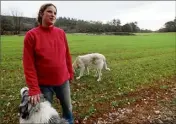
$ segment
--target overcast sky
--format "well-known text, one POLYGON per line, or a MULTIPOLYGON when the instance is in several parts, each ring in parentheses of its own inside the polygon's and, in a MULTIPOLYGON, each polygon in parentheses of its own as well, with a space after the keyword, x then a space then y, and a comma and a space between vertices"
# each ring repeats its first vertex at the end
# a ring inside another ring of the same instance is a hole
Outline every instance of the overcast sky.
POLYGON ((73 18, 86 20, 101 21, 106 22, 112 20, 113 18, 120 19, 122 25, 129 22, 136 21, 137 21, 139 27, 142 28, 147 29, 156 30, 164 26, 164 24, 168 21, 173 21, 176 15, 175 13, 176 9, 176 2, 174 1, 1 1, 1 14, 10 14, 12 9, 16 9, 20 12, 22 12, 23 16, 29 17, 33 17, 35 18, 40 7, 43 3, 47 3, 50 2, 56 5, 56 6, 58 10, 57 17, 69 17, 73 18))

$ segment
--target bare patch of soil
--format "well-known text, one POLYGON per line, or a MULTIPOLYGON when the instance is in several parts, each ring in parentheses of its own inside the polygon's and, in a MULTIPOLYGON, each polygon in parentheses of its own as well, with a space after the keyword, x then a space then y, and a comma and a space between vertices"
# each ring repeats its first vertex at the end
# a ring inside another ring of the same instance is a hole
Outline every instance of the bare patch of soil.
POLYGON ((170 78, 159 81, 154 82, 150 85, 144 86, 144 85, 139 87, 136 91, 130 93, 123 96, 123 98, 119 98, 113 99, 117 101, 125 99, 133 99, 133 102, 130 102, 127 104, 122 105, 114 106, 109 102, 97 103, 95 107, 97 111, 89 117, 82 119, 75 118, 75 123, 78 124, 176 124, 176 76, 170 78))

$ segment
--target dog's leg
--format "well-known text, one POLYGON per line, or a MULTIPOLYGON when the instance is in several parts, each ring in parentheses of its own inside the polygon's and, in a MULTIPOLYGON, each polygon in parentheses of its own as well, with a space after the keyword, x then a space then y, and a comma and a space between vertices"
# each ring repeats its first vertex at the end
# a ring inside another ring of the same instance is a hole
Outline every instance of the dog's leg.
MULTIPOLYGON (((94 76, 95 77, 97 77, 99 73, 97 68, 94 76)), ((100 73, 100 76, 102 76, 102 73, 100 73)))
POLYGON ((86 67, 87 75, 89 75, 89 69, 87 65, 86 67))
POLYGON ((76 77, 77 80, 81 78, 83 75, 85 68, 86 67, 82 67, 81 66, 80 73, 79 77, 76 77))
POLYGON ((99 76, 97 75, 98 73, 98 69, 96 69, 95 72, 94 77, 95 77, 99 76))
POLYGON ((96 70, 98 71, 98 79, 97 80, 98 82, 101 81, 101 75, 102 77, 101 69, 96 70))

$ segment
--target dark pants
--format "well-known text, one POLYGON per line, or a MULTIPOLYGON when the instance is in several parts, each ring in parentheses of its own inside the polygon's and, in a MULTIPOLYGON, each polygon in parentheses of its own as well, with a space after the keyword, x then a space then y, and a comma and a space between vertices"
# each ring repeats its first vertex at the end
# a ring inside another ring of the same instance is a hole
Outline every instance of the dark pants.
POLYGON ((52 103, 53 99, 54 92, 55 93, 57 98, 59 99, 62 107, 63 119, 64 117, 67 121, 68 119, 69 124, 73 124, 73 120, 72 107, 71 101, 70 90, 70 86, 69 81, 66 81, 63 85, 59 86, 40 86, 40 89, 41 91, 49 102, 52 103))

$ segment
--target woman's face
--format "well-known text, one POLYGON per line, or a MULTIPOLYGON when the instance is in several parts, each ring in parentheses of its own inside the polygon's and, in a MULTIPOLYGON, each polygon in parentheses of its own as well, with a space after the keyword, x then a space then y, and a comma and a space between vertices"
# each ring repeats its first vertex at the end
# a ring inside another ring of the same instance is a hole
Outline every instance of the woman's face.
POLYGON ((49 26, 54 24, 56 20, 56 12, 57 14, 56 9, 54 6, 48 6, 42 14, 42 24, 46 26, 49 26))

